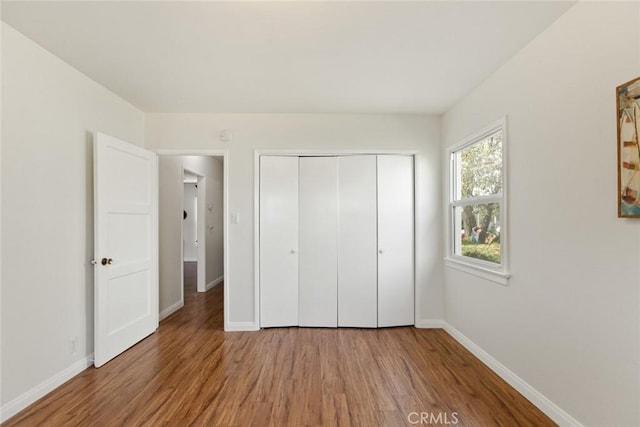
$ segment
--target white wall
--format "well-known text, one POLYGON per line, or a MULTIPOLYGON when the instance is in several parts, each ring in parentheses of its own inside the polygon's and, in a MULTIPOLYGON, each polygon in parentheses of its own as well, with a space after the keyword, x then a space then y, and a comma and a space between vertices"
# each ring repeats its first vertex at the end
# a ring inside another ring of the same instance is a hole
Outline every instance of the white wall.
POLYGON ((220 158, 208 156, 171 156, 161 155, 159 159, 159 184, 160 188, 159 207, 160 249, 160 289, 159 296, 161 313, 182 301, 181 276, 181 230, 183 223, 183 194, 182 167, 204 177, 206 201, 198 200, 199 218, 205 218, 206 226, 213 226, 213 230, 206 229, 205 244, 206 274, 206 284, 224 275, 223 230, 223 165, 220 158), (210 212, 207 208, 210 203, 214 206, 210 212))
POLYGON ((184 245, 183 257, 185 261, 197 261, 198 252, 196 242, 198 238, 196 226, 197 224, 197 213, 196 209, 197 205, 197 184, 185 183, 183 186, 183 209, 187 214, 187 218, 184 219, 182 223, 183 229, 183 247, 184 245))
MULTIPOLYGON (((2 279, 3 275, 2 270, 2 206, 2 191, 1 178, 0 181, 0 310, 2 306, 2 279)), ((2 366, 3 368, 1 347, 2 339, 2 316, 0 312, 0 411, 2 407, 3 397, 2 388, 2 366)), ((0 179, 2 176, 2 139, 3 132, 2 119, 0 116, 0 179)), ((3 61, 0 55, 0 82, 1 83, 2 79, 3 74, 1 65, 3 61)), ((3 33, 0 27, 0 50, 2 45, 3 33)), ((0 101, 2 99, 2 83, 0 84, 0 101)), ((2 110, 1 101, 0 103, 0 115, 2 110)), ((2 14, 1 13, 2 8, 0 8, 0 19, 2 14)), ((2 416, 0 413, 0 423, 2 420, 2 416)))
POLYGON ((93 256, 93 212, 92 141, 94 131, 100 131, 141 145, 144 138, 144 114, 38 46, 2 22, 2 177, 2 304, 1 308, 2 394, 3 407, 18 396, 93 352, 93 268, 88 262, 93 256), (74 355, 70 350, 71 338, 77 338, 77 350, 74 355))
POLYGON ((182 282, 180 265, 182 258, 181 247, 182 243, 180 231, 182 226, 182 216, 183 203, 181 197, 184 186, 181 175, 181 163, 172 156, 159 156, 159 310, 162 317, 173 308, 179 308, 182 303, 182 282))
POLYGON ((421 305, 423 318, 439 319, 442 315, 441 276, 441 148, 439 142, 439 121, 438 117, 401 115, 243 114, 232 115, 147 114, 145 144, 149 149, 229 149, 229 195, 230 213, 239 213, 240 223, 230 225, 229 272, 224 272, 229 289, 230 308, 229 321, 240 325, 255 324, 254 312, 254 149, 327 150, 417 150, 421 189, 416 221, 418 234, 416 258, 419 266, 416 283, 422 295, 421 305), (227 143, 220 142, 217 137, 223 128, 233 131, 233 139, 227 143))
POLYGON ((224 165, 221 157, 205 157, 200 161, 208 161, 208 169, 204 170, 206 190, 206 204, 199 205, 200 213, 200 217, 206 217, 206 223, 205 231, 206 237, 206 262, 207 264, 205 281, 207 285, 223 276, 224 276, 224 226, 223 222, 224 208, 224 204, 223 191, 224 187, 223 178, 223 171, 224 165), (209 228, 213 225, 213 229, 209 228))
POLYGON ((506 287, 448 268, 445 274, 445 317, 448 322, 584 425, 640 426, 640 221, 617 219, 616 196, 617 187, 615 86, 640 75, 640 3, 579 3, 569 11, 443 117, 443 141, 447 147, 502 116, 508 115, 509 235, 512 279, 506 287))

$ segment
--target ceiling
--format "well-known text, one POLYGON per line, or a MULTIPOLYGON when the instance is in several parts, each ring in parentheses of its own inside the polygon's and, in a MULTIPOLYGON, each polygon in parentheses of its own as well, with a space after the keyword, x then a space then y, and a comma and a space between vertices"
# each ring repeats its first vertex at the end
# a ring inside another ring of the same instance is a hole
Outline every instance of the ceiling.
POLYGON ((202 113, 399 113, 441 114, 475 87, 574 4, 561 1, 511 2, 507 1, 477 2, 438 1, 434 2, 343 2, 339 1, 321 2, 196 2, 176 1, 112 2, 80 1, 64 2, 2 1, 2 20, 145 112, 202 113))

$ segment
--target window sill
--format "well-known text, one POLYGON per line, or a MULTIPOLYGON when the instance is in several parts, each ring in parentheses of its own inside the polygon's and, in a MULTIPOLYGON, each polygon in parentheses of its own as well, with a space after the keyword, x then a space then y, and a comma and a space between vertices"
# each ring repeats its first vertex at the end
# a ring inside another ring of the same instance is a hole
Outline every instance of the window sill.
POLYGON ((453 258, 447 257, 443 260, 445 260, 447 267, 468 273, 469 274, 503 285, 508 285, 511 274, 504 272, 492 270, 491 269, 476 265, 453 258))

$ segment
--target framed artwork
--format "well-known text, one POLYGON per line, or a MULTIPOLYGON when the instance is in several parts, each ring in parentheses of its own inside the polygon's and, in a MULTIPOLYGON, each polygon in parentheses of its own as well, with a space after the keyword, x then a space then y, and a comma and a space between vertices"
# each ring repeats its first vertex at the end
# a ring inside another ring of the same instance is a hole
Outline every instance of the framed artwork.
POLYGON ((633 218, 640 218, 640 147, 639 143, 640 127, 640 77, 616 87, 618 159, 618 217, 633 218))

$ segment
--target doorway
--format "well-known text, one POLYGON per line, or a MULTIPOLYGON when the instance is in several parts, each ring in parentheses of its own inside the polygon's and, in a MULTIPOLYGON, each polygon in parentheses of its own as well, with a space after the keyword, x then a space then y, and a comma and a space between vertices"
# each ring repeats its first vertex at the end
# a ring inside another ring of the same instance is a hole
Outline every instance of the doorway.
MULTIPOLYGON (((160 320, 167 317, 185 305, 185 293, 190 300, 217 286, 224 286, 225 308, 227 299, 225 274, 228 270, 227 263, 227 234, 226 230, 227 186, 226 153, 222 152, 197 154, 163 151, 159 153, 159 222, 160 294, 159 298, 160 320)), ((225 309, 224 317, 226 326, 228 317, 225 309)))
POLYGON ((205 238, 205 230, 200 230, 205 222, 198 208, 198 200, 205 200, 204 194, 199 194, 199 189, 202 190, 204 186, 204 182, 199 182, 205 178, 187 169, 183 169, 183 211, 182 234, 183 288, 183 295, 191 291, 200 292, 204 292, 206 287, 206 255, 199 242, 204 242, 205 238))

